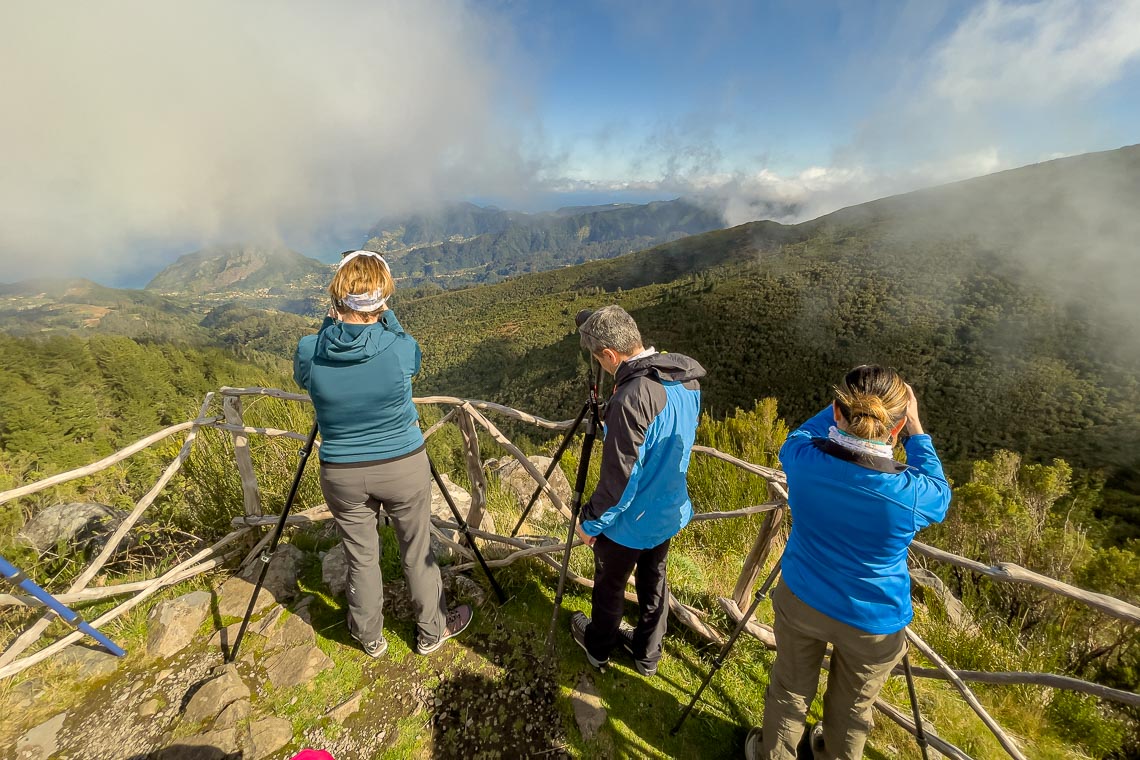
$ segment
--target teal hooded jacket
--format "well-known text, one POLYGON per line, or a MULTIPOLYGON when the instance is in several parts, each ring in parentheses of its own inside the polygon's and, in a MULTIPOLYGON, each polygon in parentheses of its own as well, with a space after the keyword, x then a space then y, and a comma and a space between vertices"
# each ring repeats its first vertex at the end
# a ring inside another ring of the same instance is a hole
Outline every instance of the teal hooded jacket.
POLYGON ((420 370, 421 350, 415 339, 405 332, 391 310, 386 310, 375 324, 347 324, 326 317, 317 334, 303 337, 300 341, 294 359, 294 380, 311 396, 321 434, 320 461, 332 463, 357 463, 396 459, 417 451, 425 445, 412 395, 411 379, 420 370))

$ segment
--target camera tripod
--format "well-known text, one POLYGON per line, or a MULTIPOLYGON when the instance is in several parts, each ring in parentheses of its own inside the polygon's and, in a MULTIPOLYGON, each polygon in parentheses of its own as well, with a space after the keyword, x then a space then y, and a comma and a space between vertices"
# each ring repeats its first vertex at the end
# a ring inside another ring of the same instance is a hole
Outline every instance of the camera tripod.
MULTIPOLYGON (((546 644, 548 653, 553 654, 554 635, 563 598, 571 551, 580 516, 584 492, 594 443, 601 424, 601 417, 598 391, 601 380, 602 368, 596 360, 591 359, 588 397, 572 426, 567 432, 545 475, 548 479, 576 433, 578 427, 585 419, 585 436, 578 466, 570 510, 571 512, 565 547, 563 551, 557 588, 546 644)), ((541 485, 530 500, 511 536, 518 531, 541 490, 541 485)))
MULTIPOLYGON (((249 604, 234 642, 226 658, 227 663, 235 661, 243 638, 256 606, 257 599, 261 590, 271 562, 277 549, 295 499, 306 464, 313 448, 318 431, 318 425, 315 421, 299 454, 300 458, 287 498, 277 522, 269 544, 262 552, 259 558, 261 566, 249 604)), ((472 550, 493 588, 500 603, 505 602, 505 594, 497 582, 476 544, 465 519, 461 515, 433 462, 429 459, 429 464, 432 477, 439 488, 469 546, 472 550)))

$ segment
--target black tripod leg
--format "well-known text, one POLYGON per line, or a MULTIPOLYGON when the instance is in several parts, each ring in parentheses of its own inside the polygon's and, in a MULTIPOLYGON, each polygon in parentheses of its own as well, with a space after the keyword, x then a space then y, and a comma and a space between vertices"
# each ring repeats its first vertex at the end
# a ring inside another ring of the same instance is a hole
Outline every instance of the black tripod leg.
POLYGON ((236 658, 241 643, 253 613, 271 561, 277 548, 298 490, 307 461, 311 453, 318 431, 318 424, 314 422, 308 437, 300 452, 300 460, 292 484, 269 545, 259 557, 262 564, 248 607, 231 650, 226 658, 226 662, 233 662, 236 658))
MULTIPOLYGON (((544 478, 548 480, 557 467, 563 454, 576 433, 578 428, 589 409, 590 403, 586 402, 576 419, 565 435, 547 470, 544 474, 544 478)), ((529 500, 511 533, 511 537, 515 537, 518 533, 543 490, 541 485, 538 485, 529 500)))
POLYGON ((712 667, 678 720, 677 724, 672 728, 670 734, 675 736, 699 700, 701 695, 723 663, 732 647, 751 619, 760 603, 765 599, 780 570, 780 561, 777 561, 770 574, 760 588, 756 591, 753 601, 742 617, 734 631, 714 660, 712 667))
POLYGON ((919 708, 912 670, 908 652, 903 658, 904 671, 911 703, 916 732, 916 739, 922 754, 923 760, 928 760, 927 742, 919 708))
POLYGON ((433 462, 429 459, 429 464, 432 477, 439 488, 444 499, 448 505, 468 544, 471 548, 484 572, 488 578, 501 605, 506 601, 505 594, 497 582, 478 547, 466 521, 460 513, 433 462))
POLYGON ((571 512, 566 542, 563 552, 557 589, 546 644, 548 654, 553 656, 554 638, 558 616, 563 598, 570 557, 580 514, 593 446, 599 425, 597 405, 592 401, 587 404, 590 409, 591 416, 588 421, 576 478, 571 508, 571 512))

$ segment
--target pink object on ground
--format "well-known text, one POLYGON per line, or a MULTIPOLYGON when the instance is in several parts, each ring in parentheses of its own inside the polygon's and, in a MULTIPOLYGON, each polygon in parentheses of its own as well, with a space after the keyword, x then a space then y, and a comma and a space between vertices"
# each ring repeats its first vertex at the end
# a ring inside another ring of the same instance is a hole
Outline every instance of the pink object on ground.
POLYGON ((335 760, 331 754, 323 750, 305 749, 293 756, 292 760, 335 760))

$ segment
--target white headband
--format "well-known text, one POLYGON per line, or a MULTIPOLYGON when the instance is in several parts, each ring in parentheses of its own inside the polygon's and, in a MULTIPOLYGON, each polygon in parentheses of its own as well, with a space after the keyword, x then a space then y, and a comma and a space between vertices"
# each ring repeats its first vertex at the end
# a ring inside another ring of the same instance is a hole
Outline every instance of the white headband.
MULTIPOLYGON (((358 312, 369 313, 379 310, 385 306, 387 299, 382 297, 382 290, 378 289, 369 293, 355 294, 347 294, 342 301, 348 308, 358 312)), ((358 250, 347 254, 342 258, 337 267, 338 271, 349 261, 360 256, 366 256, 373 257, 380 261, 386 271, 391 274, 389 265, 381 255, 372 251, 358 250)))

